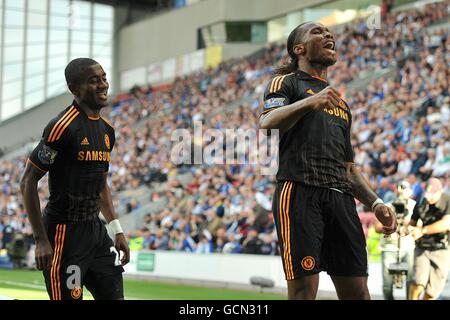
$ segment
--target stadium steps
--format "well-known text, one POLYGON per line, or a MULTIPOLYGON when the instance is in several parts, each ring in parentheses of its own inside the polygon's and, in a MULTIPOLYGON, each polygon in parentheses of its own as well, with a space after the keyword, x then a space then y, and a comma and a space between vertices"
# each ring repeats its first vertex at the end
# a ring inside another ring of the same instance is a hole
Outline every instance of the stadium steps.
POLYGON ((125 232, 136 230, 140 229, 144 224, 144 219, 145 215, 159 212, 166 207, 168 202, 166 198, 163 197, 157 201, 150 202, 134 210, 127 214, 120 216, 119 218, 122 227, 125 232))
POLYGON ((126 203, 133 198, 137 200, 140 203, 145 200, 146 196, 147 198, 151 190, 145 185, 143 185, 139 187, 138 188, 124 191, 118 193, 119 200, 121 204, 120 204, 116 210, 119 215, 125 214, 126 212, 126 203))
MULTIPOLYGON (((124 204, 118 207, 116 211, 121 222, 122 227, 125 232, 136 230, 143 226, 145 215, 159 212, 165 208, 167 204, 167 198, 163 196, 157 201, 152 201, 151 196, 153 192, 161 192, 167 190, 167 182, 162 183, 154 183, 152 187, 142 186, 134 190, 125 191, 120 194, 122 201, 133 198, 139 202, 140 207, 128 213, 126 211, 126 205, 124 204)), ((176 176, 182 185, 185 186, 193 179, 191 172, 187 172, 176 176)))
MULTIPOLYGON (((123 191, 118 194, 119 200, 121 203, 116 210, 119 216, 126 215, 126 204, 132 199, 134 199, 142 206, 146 205, 152 202, 151 197, 154 192, 158 193, 167 190, 167 183, 166 182, 162 183, 153 183, 151 187, 143 185, 135 189, 123 191)), ((175 178, 179 180, 182 185, 185 186, 193 180, 192 173, 188 172, 187 173, 176 175, 175 178)), ((131 211, 134 212, 135 210, 131 211)))
POLYGON ((363 72, 361 73, 361 77, 354 79, 347 84, 346 87, 352 92, 361 90, 365 88, 373 81, 381 77, 390 78, 394 77, 397 71, 396 67, 391 67, 389 68, 385 68, 380 70, 369 72, 363 72))

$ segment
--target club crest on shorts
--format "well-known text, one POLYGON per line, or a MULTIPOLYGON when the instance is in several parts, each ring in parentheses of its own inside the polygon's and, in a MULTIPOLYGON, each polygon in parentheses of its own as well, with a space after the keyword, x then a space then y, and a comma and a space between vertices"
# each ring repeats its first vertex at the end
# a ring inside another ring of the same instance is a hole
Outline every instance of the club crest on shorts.
POLYGON ((82 292, 82 288, 78 287, 76 287, 72 289, 70 294, 73 299, 79 299, 81 296, 82 292))
POLYGON ((304 270, 308 271, 312 270, 315 266, 315 261, 314 257, 310 256, 305 256, 301 261, 301 265, 304 270))
POLYGON ((105 134, 104 140, 105 138, 105 144, 108 149, 110 149, 110 140, 108 134, 105 134))

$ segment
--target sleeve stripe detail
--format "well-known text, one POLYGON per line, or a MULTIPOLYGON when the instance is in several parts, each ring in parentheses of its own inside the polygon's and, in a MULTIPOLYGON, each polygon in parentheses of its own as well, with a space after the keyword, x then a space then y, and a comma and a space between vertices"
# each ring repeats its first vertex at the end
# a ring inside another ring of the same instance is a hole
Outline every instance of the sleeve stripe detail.
POLYGON ((47 141, 50 142, 54 140, 54 135, 56 135, 56 130, 57 132, 61 124, 69 117, 74 110, 75 108, 73 105, 53 127, 51 131, 47 141))
POLYGON ((72 115, 72 116, 66 123, 59 133, 58 136, 57 136, 55 141, 59 140, 62 134, 65 130, 70 124, 79 114, 81 112, 77 111, 76 113, 72 115))
POLYGON ((278 77, 275 79, 274 80, 274 85, 272 91, 271 89, 271 93, 278 91, 276 89, 278 85, 278 81, 282 78, 280 77, 282 76, 278 77))
POLYGON ((269 93, 273 93, 276 92, 281 89, 281 87, 285 77, 287 77, 287 75, 283 75, 285 76, 280 76, 276 77, 273 79, 271 84, 269 93))
POLYGON ((271 83, 269 93, 272 93, 274 88, 274 85, 276 81, 279 77, 278 76, 274 78, 271 83))
POLYGON ((284 76, 280 77, 279 77, 275 83, 275 87, 272 89, 274 89, 273 92, 277 92, 281 86, 280 85, 282 81, 283 83, 283 80, 284 76))
POLYGON ((276 91, 280 90, 283 82, 284 80, 287 76, 288 75, 284 75, 280 80, 277 88, 276 91))
POLYGON ((32 161, 30 159, 26 160, 29 162, 35 167, 43 172, 47 172, 48 171, 41 168, 32 161))
POLYGON ((70 120, 73 115, 79 113, 75 108, 67 117, 65 117, 64 121, 62 121, 59 125, 52 138, 50 141, 51 142, 53 142, 59 139, 60 136, 59 132, 60 133, 63 128, 65 128, 64 125, 70 120))

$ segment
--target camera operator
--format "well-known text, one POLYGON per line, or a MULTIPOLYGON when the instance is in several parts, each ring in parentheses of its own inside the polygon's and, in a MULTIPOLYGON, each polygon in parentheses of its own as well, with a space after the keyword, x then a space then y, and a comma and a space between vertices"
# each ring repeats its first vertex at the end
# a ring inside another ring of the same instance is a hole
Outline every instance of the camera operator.
POLYGON ((416 241, 416 246, 414 254, 414 281, 411 286, 410 293, 410 300, 420 300, 423 293, 423 300, 429 300, 436 299, 441 293, 445 286, 450 264, 450 250, 448 244, 448 239, 450 227, 450 199, 449 195, 443 193, 443 188, 439 179, 435 178, 431 178, 428 182, 424 198, 416 205, 409 225, 412 226, 411 234, 416 241), (422 223, 422 226, 416 226, 419 219, 422 223))
MULTIPOLYGON (((397 187, 396 197, 393 202, 386 204, 391 207, 396 214, 399 229, 388 237, 382 237, 380 241, 381 256, 382 262, 383 290, 383 295, 385 300, 394 300, 393 292, 394 282, 394 275, 389 272, 390 265, 403 263, 405 271, 407 271, 406 286, 406 295, 408 297, 409 285, 412 280, 414 253, 414 239, 408 235, 406 229, 412 214, 416 201, 411 198, 413 192, 408 181, 404 181, 397 187)), ((382 224, 377 221, 375 223, 375 231, 382 234, 382 224)), ((404 287, 402 282, 401 287, 404 287)))

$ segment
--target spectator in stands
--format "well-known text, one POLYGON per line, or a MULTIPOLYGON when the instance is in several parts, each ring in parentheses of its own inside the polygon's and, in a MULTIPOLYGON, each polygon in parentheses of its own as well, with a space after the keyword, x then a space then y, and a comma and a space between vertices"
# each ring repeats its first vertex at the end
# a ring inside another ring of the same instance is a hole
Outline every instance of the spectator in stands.
POLYGON ((185 232, 181 231, 179 235, 179 244, 176 250, 179 251, 195 252, 196 245, 195 241, 187 234, 185 232))
POLYGON ((211 235, 209 232, 205 232, 199 236, 199 241, 196 247, 195 253, 212 253, 213 251, 213 247, 211 239, 211 235))
POLYGON ((436 157, 435 150, 431 148, 427 150, 427 160, 425 164, 421 167, 419 169, 420 174, 422 180, 428 180, 428 179, 432 174, 435 167, 436 157))
POLYGON ((246 237, 242 244, 242 246, 241 253, 252 254, 262 254, 261 250, 263 245, 263 241, 259 238, 258 233, 256 229, 250 229, 247 236, 246 237))
POLYGON ((392 202, 395 198, 395 194, 391 185, 388 178, 382 178, 380 181, 379 187, 376 191, 376 192, 382 200, 386 203, 392 202))
POLYGON ((408 154, 405 152, 401 152, 399 156, 399 160, 397 170, 397 177, 405 177, 411 171, 412 163, 411 159, 410 159, 408 154))
POLYGON ((410 185, 413 191, 413 193, 411 197, 414 200, 418 201, 422 198, 423 194, 424 191, 421 183, 414 174, 410 174, 407 178, 407 181, 410 185))
POLYGON ((223 249, 223 253, 240 253, 241 251, 241 246, 240 241, 239 241, 237 236, 233 233, 232 233, 228 235, 229 241, 224 245, 223 249))
POLYGON ((169 238, 168 234, 162 229, 159 229, 149 242, 149 249, 154 250, 168 250, 169 246, 169 238))
POLYGON ((262 234, 263 239, 262 237, 263 242, 260 248, 260 253, 266 255, 273 255, 277 254, 278 250, 278 248, 276 242, 275 242, 273 234, 262 234))

